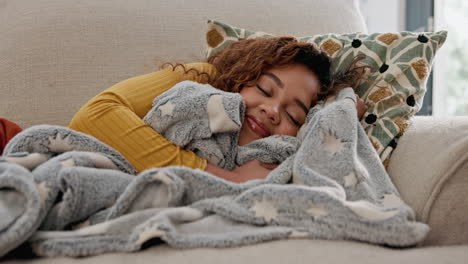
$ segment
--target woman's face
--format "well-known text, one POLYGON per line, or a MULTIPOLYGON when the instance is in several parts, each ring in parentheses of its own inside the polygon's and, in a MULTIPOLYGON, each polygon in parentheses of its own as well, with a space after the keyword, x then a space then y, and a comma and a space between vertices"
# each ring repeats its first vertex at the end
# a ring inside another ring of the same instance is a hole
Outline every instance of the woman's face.
POLYGON ((316 74, 301 64, 292 64, 285 67, 277 68, 273 68, 263 73, 257 81, 256 85, 247 87, 243 87, 240 93, 246 105, 246 115, 240 132, 239 141, 239 145, 244 145, 258 139, 272 135, 285 135, 296 136, 299 128, 304 122, 308 111, 317 101, 317 94, 320 88, 320 82, 316 74))

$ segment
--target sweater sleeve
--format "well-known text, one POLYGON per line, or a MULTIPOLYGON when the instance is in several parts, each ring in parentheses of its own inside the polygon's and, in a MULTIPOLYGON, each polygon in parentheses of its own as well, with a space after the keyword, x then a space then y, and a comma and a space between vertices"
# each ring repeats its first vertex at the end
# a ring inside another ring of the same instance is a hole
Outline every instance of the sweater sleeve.
POLYGON ((206 73, 212 78, 217 74, 213 65, 206 63, 193 63, 172 69, 171 67, 152 73, 128 79, 118 83, 94 97, 79 110, 69 124, 69 128, 91 135, 119 151, 139 172, 150 168, 177 165, 181 165, 193 168, 205 169, 207 162, 190 151, 182 149, 166 139, 141 120, 151 108, 154 98, 172 87, 179 82, 186 80, 190 80, 202 83, 206 83, 208 79, 206 74, 198 74, 191 69, 206 73))

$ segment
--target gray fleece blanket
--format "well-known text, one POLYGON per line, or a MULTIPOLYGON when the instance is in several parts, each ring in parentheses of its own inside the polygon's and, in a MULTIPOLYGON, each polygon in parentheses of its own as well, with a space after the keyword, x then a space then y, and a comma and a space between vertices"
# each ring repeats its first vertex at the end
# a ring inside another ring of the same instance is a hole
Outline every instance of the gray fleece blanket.
POLYGON ((424 239, 429 229, 427 225, 415 221, 414 211, 402 201, 359 122, 357 118, 354 93, 351 88, 342 90, 331 105, 320 104, 311 109, 297 137, 275 136, 262 139, 242 147, 237 146, 237 138, 245 108, 239 95, 222 92, 209 86, 190 82, 182 82, 158 98, 145 120, 173 142, 191 150, 224 168, 232 169, 252 159, 282 163, 264 179, 238 184, 226 181, 204 171, 178 166, 150 169, 138 174, 123 156, 95 138, 63 127, 43 125, 28 128, 10 141, 0 162, 0 257, 22 245, 29 245, 35 254, 42 256, 87 256, 110 252, 133 252, 160 241, 178 248, 239 246, 279 239, 329 239, 354 240, 394 247, 415 246, 424 239))

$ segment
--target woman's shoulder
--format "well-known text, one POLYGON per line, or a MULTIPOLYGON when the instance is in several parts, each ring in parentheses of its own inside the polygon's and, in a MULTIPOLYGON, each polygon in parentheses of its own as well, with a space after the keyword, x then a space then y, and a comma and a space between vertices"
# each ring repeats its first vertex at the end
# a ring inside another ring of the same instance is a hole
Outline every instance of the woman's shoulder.
MULTIPOLYGON (((196 63, 191 63, 183 64, 179 65, 182 67, 177 66, 173 69, 184 75, 186 74, 189 75, 195 75, 196 79, 200 78, 204 79, 207 75, 210 78, 215 78, 217 71, 214 65, 211 64, 206 62, 194 62, 196 63)), ((194 78, 190 78, 188 79, 192 79, 194 78)))
POLYGON ((215 68, 216 67, 212 64, 207 62, 194 62, 192 63, 188 63, 184 64, 185 67, 199 69, 210 70, 214 70, 215 68))

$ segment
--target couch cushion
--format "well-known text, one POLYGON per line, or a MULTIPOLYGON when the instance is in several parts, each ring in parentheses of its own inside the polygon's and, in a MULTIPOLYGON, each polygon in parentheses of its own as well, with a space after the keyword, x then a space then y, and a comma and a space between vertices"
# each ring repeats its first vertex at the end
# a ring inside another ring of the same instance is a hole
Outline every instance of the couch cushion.
POLYGON ((423 244, 427 246, 442 245, 447 245, 468 244, 468 204, 466 194, 468 187, 468 155, 464 155, 464 157, 459 159, 454 163, 452 168, 448 170, 432 193, 430 200, 427 204, 426 214, 422 216, 424 220, 429 225, 431 229, 423 244))
POLYGON ((407 131, 399 140, 399 146, 395 151, 389 164, 388 171, 393 181, 400 193, 404 201, 414 209, 418 220, 429 224, 431 230, 424 245, 437 245, 468 244, 468 200, 466 196, 468 188, 468 117, 432 117, 416 116, 413 120, 407 131))
POLYGON ((399 250, 355 242, 345 241, 309 240, 281 240, 265 243, 257 244, 249 246, 219 249, 201 248, 186 250, 171 248, 165 245, 154 246, 144 251, 131 254, 119 253, 107 254, 91 257, 72 259, 74 258, 47 258, 5 263, 23 263, 40 264, 45 263, 52 264, 56 263, 65 264, 77 263, 100 264, 131 263, 169 263, 173 264, 192 263, 214 264, 229 263, 235 264, 244 263, 269 264, 279 263, 284 264, 305 263, 350 264, 354 263, 365 264, 384 264, 407 263, 417 264, 438 263, 465 263, 468 258, 468 245, 462 246, 444 247, 418 248, 399 250))
POLYGON ((88 0, 74 1, 52 0, 9 0, 0 2, 0 30, 2 37, 0 48, 0 116, 7 118, 25 128, 34 124, 44 123, 66 125, 80 106, 99 92, 124 79, 157 70, 160 62, 168 60, 197 61, 204 59, 203 33, 207 19, 214 18, 245 27, 255 25, 275 33, 290 32, 296 34, 313 33, 367 31, 355 0, 335 0, 331 1, 313 0, 277 1, 267 4, 263 1, 237 0, 207 0, 203 1, 167 0, 150 1, 146 0, 123 1, 119 0, 88 0))

